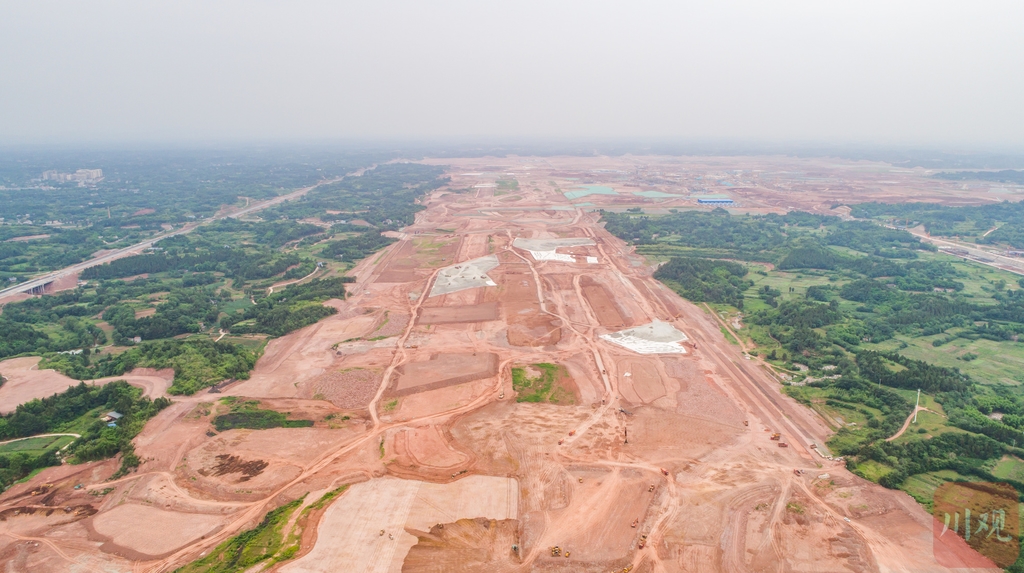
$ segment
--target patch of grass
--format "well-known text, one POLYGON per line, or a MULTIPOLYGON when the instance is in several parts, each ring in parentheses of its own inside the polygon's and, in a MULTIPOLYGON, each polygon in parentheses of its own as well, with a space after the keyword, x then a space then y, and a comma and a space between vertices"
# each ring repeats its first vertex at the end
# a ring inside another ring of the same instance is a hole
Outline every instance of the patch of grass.
POLYGON ((511 179, 507 180, 499 180, 496 182, 497 186, 497 190, 502 191, 511 191, 519 189, 519 182, 515 179, 511 179))
POLYGON ((221 432, 228 430, 241 428, 248 429, 266 429, 280 427, 290 428, 303 427, 310 427, 315 423, 311 420, 288 420, 286 414, 271 410, 259 409, 260 402, 252 400, 241 402, 234 397, 221 398, 221 402, 230 406, 230 412, 216 416, 213 421, 215 428, 221 432))
POLYGON ((720 330, 723 335, 727 341, 731 344, 739 346, 739 343, 728 330, 725 329, 725 327, 720 326, 720 330))
POLYGON ((394 399, 386 403, 383 408, 385 412, 389 412, 393 411, 397 408, 398 404, 398 400, 394 399))
POLYGON ((999 460, 991 472, 996 477, 1002 479, 1009 479, 1024 482, 1024 461, 1014 456, 1005 455, 999 460))
POLYGON ((924 506, 930 512, 932 508, 933 500, 935 490, 941 485, 948 482, 955 481, 969 480, 971 479, 952 470, 942 470, 938 471, 919 474, 908 477, 901 486, 901 489, 913 497, 916 501, 924 506))
POLYGON ((882 477, 892 471, 891 467, 872 460, 867 460, 859 462, 854 470, 854 473, 864 478, 877 483, 882 477))
POLYGON ((538 363, 530 366, 540 372, 540 376, 530 377, 526 367, 520 367, 512 368, 512 376, 513 388, 517 395, 516 402, 524 402, 539 403, 544 402, 557 403, 573 403, 572 395, 557 383, 568 374, 563 366, 547 363, 538 363))
POLYGON ((350 487, 346 484, 338 488, 326 493, 317 501, 309 505, 309 509, 316 510, 322 509, 324 507, 345 491, 350 487))
POLYGON ((71 436, 50 436, 48 437, 37 437, 20 440, 6 444, 0 445, 0 454, 7 454, 21 452, 37 454, 48 449, 58 441, 64 441, 68 443, 75 439, 71 436))
POLYGON ((298 544, 285 546, 285 528, 293 512, 303 503, 301 498, 267 513, 259 525, 238 535, 219 545, 203 558, 176 570, 176 573, 240 573, 248 570, 256 565, 267 561, 271 564, 291 558, 298 552, 298 544))
POLYGON ((796 502, 789 502, 786 506, 786 510, 793 513, 799 514, 803 514, 805 510, 803 506, 796 502))
POLYGON ((905 433, 896 440, 897 443, 926 439, 948 433, 969 433, 964 430, 948 425, 948 419, 931 412, 925 412, 923 411, 918 413, 918 422, 914 425, 913 421, 905 433), (920 432, 923 428, 924 432, 920 432))

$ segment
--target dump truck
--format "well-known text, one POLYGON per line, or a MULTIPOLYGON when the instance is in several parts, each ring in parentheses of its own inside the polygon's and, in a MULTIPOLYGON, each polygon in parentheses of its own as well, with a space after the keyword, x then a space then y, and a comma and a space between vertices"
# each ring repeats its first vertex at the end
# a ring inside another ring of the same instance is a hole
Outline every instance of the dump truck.
POLYGON ((668 476, 669 474, 668 470, 661 468, 660 470, 664 476, 668 476))
POLYGON ((631 526, 632 528, 636 528, 638 524, 639 520, 637 517, 632 523, 631 526))
POLYGON ((781 434, 779 433, 773 433, 770 438, 771 440, 776 441, 780 440, 781 438, 781 434))
POLYGON ((749 422, 750 421, 746 420, 743 422, 744 426, 749 426, 749 422))
POLYGON ((788 444, 784 442, 779 442, 778 445, 778 447, 783 448, 787 448, 788 446, 788 444))
POLYGON ((644 548, 646 544, 647 536, 646 534, 642 534, 638 546, 639 550, 640 549, 644 548))

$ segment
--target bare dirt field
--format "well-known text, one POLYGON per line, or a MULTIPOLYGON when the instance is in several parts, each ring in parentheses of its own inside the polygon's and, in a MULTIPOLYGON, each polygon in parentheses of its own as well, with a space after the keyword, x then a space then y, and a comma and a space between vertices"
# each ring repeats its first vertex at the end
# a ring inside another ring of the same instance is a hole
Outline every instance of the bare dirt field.
POLYGON ((498 320, 499 316, 499 307, 497 302, 487 302, 482 304, 452 307, 427 307, 422 309, 418 318, 418 324, 440 324, 461 323, 482 322, 498 320))
MULTIPOLYGON (((0 362, 0 372, 7 380, 0 388, 0 415, 12 412, 18 405, 34 399, 47 397, 65 390, 82 382, 66 376, 51 369, 38 369, 40 357, 25 357, 10 359, 0 362)), ((173 380, 173 369, 157 370, 139 368, 121 376, 103 378, 85 381, 88 385, 100 385, 116 380, 124 380, 133 385, 144 389, 144 395, 153 398, 165 395, 173 380)))
MULTIPOLYGON (((152 419, 135 441, 139 470, 112 481, 117 461, 51 467, 0 495, 0 559, 11 572, 89 571, 145 573, 171 572, 260 522, 268 511, 306 495, 305 504, 346 483, 350 488, 324 508, 308 512, 298 553, 270 571, 449 572, 656 572, 757 571, 942 572, 931 548, 932 517, 907 495, 874 485, 811 453, 810 443, 823 444, 831 431, 815 413, 783 395, 777 382, 723 338, 717 319, 652 279, 654 266, 604 230, 597 209, 698 209, 698 194, 721 193, 735 200, 732 212, 780 213, 792 208, 839 215, 845 200, 929 200, 952 204, 1021 198, 1021 190, 988 192, 933 178, 928 171, 864 162, 774 157, 622 157, 491 157, 427 161, 448 166, 449 184, 425 195, 414 224, 393 235, 397 242, 351 268, 349 298, 325 302, 340 312, 315 324, 269 342, 250 379, 227 385, 221 392, 182 397, 152 419), (261 406, 314 422, 313 427, 215 431, 213 421, 227 396, 260 401, 261 406), (512 367, 525 367, 539 377, 542 362, 564 366, 574 399, 549 403, 553 388, 523 393, 513 388, 512 367), (647 337, 620 344, 601 337, 633 328, 647 337), (791 447, 778 449, 765 429, 782 433, 791 447), (516 192, 497 194, 499 180, 519 183, 516 192), (824 471, 832 475, 826 487, 814 477, 824 471), (485 272, 463 262, 485 260, 485 272)), ((75 381, 34 367, 38 358, 1 361, 0 410, 64 389, 75 381)), ((135 372, 124 379, 165 392, 168 373, 135 372)))
POLYGON ((464 354, 460 353, 442 354, 431 355, 429 360, 404 364, 397 370, 398 376, 392 395, 398 396, 458 384, 492 376, 497 373, 498 357, 495 353, 464 354))
POLYGON ((136 504, 121 504, 93 518, 92 527, 107 542, 147 556, 160 556, 180 547, 209 532, 224 521, 224 516, 203 514, 192 514, 168 511, 136 504))
MULTIPOLYGON (((281 571, 288 573, 318 572, 346 568, 358 563, 361 571, 387 573, 401 567, 407 553, 420 542, 416 534, 426 533, 439 524, 451 524, 463 519, 514 520, 518 517, 518 491, 515 481, 507 478, 472 476, 451 484, 433 484, 408 480, 382 479, 356 484, 327 510, 319 526, 317 544, 310 553, 282 567, 281 571)), ((475 556, 452 551, 443 564, 446 570, 459 570, 459 562, 475 556)))

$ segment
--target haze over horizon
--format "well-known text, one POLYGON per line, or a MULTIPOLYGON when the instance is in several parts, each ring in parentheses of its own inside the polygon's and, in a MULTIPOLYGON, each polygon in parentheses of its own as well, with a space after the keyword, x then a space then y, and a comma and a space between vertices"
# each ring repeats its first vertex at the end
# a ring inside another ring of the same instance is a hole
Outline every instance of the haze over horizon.
POLYGON ((0 20, 0 144, 76 144, 102 142, 297 141, 367 138, 522 138, 613 137, 842 142, 1024 149, 1024 76, 1024 36, 1016 29, 1024 17, 1024 4, 1006 1, 977 4, 930 2, 832 4, 743 2, 699 3, 522 2, 498 6, 467 2, 417 3, 200 3, 60 2, 4 3, 0 20))

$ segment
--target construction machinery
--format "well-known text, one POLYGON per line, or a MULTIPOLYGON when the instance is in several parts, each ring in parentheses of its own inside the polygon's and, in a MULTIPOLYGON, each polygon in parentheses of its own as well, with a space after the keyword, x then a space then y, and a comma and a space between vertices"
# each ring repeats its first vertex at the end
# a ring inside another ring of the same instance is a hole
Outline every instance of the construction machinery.
POLYGON ((632 522, 631 526, 632 528, 636 528, 639 522, 639 519, 637 518, 632 522))
POLYGON ((793 469, 794 474, 798 476, 799 476, 804 474, 804 470, 800 469, 793 469))
POLYGON ((745 425, 743 426, 749 426, 749 422, 748 420, 744 420, 743 424, 745 425))
POLYGON ((639 550, 644 548, 646 544, 647 536, 646 534, 642 534, 638 546, 639 550))
POLYGON ((648 489, 648 492, 653 492, 655 489, 655 485, 653 484, 651 484, 648 489))
POLYGON ((668 470, 661 468, 660 470, 664 476, 668 476, 669 474, 668 470))
POLYGON ((551 553, 552 557, 558 557, 561 555, 562 551, 560 547, 558 546, 553 546, 551 549, 551 553))
POLYGON ((778 445, 779 448, 787 448, 788 446, 788 444, 784 442, 779 442, 778 445))
POLYGON ((776 432, 777 433, 773 433, 770 437, 771 440, 775 441, 779 441, 781 438, 781 434, 776 432))

